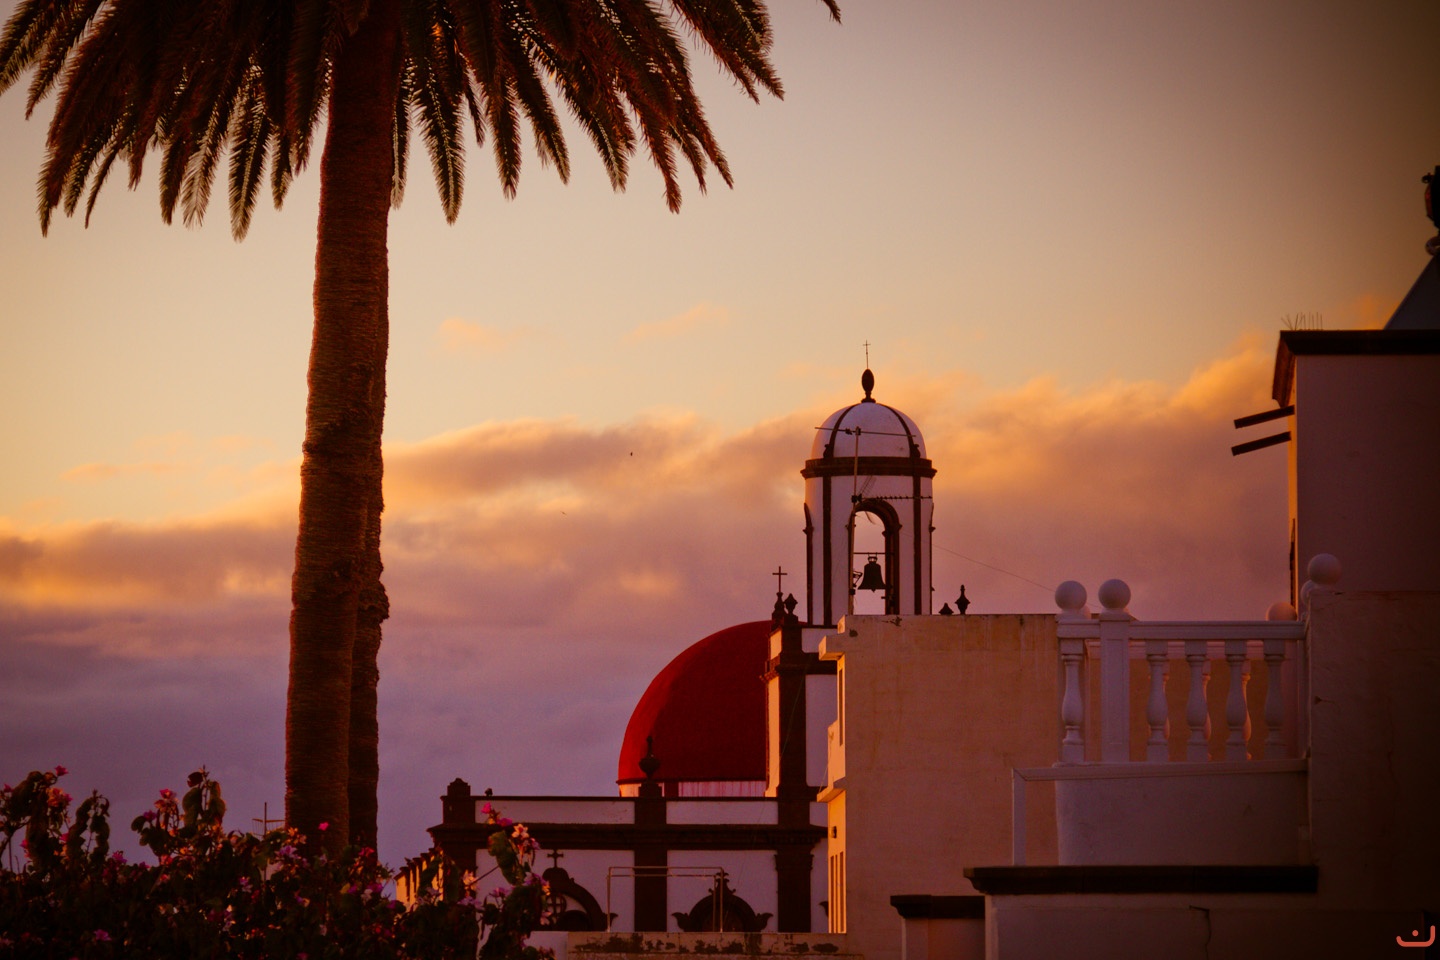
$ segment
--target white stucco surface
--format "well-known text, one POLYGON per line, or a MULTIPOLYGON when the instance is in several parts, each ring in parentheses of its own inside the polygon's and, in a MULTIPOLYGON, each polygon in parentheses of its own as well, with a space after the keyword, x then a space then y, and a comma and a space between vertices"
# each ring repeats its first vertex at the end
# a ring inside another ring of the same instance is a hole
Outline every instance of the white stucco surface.
MULTIPOLYGON (((1011 838, 1011 767, 1048 765, 1058 760, 1058 653, 1055 618, 1046 614, 959 617, 847 617, 824 643, 822 657, 839 658, 845 677, 844 790, 830 802, 829 861, 845 855, 845 928, 853 950, 873 960, 900 960, 900 918, 889 900, 892 895, 962 895, 976 892, 962 873, 966 866, 1008 863, 1011 838)), ((1055 857, 1055 837, 1052 811, 1037 809, 1029 827, 1036 856, 1055 857)))

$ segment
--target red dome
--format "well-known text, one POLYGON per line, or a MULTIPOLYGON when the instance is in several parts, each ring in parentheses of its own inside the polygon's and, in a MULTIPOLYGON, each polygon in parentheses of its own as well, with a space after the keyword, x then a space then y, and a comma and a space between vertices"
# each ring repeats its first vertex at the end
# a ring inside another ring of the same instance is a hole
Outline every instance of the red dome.
POLYGON ((617 782, 621 784, 641 782, 646 778, 639 765, 646 752, 646 737, 653 737, 653 751, 660 763, 655 779, 659 781, 764 781, 766 774, 766 698, 763 677, 768 660, 771 622, 767 620, 735 625, 705 637, 680 653, 653 679, 631 715, 620 751, 617 782))

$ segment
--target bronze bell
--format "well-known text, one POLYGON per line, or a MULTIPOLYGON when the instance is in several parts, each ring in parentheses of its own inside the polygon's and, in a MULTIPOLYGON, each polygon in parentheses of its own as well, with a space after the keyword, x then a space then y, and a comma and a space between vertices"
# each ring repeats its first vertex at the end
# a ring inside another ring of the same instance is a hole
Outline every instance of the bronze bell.
POLYGON ((875 555, 870 555, 863 569, 861 581, 857 588, 862 590, 881 591, 886 589, 883 573, 875 555))

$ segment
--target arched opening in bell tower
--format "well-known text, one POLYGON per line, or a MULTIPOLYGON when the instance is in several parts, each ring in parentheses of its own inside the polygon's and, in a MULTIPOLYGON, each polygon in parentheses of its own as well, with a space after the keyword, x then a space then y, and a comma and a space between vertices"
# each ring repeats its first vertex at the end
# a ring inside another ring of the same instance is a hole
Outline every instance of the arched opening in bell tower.
POLYGON ((900 579, 899 537, 900 525, 898 514, 885 500, 865 499, 856 502, 850 516, 851 594, 850 611, 857 614, 898 614, 900 607, 899 583, 900 579))

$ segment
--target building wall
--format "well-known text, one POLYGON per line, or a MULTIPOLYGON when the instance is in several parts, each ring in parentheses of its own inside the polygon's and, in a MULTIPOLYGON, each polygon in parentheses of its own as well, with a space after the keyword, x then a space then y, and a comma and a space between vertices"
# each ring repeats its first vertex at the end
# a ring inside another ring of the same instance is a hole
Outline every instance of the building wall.
POLYGON ((1321 590, 1311 598, 1309 641, 1312 702, 1310 720, 1310 810, 1312 853, 1320 871, 1320 898, 1328 904, 1369 909, 1440 909, 1440 683, 1440 592, 1370 592, 1321 590))
POLYGON ((1334 960, 1415 955, 1397 945, 1396 936, 1408 938, 1420 921, 1419 911, 1395 909, 1371 914, 1338 906, 1318 909, 1313 897, 1301 895, 1269 895, 1262 904, 1252 896, 1190 893, 1142 895, 1084 894, 992 897, 986 916, 986 957, 1007 960, 1051 960, 1059 955, 1069 960, 1275 960, 1279 958, 1334 960))
MULTIPOLYGON (((1009 863, 1011 839, 1011 767, 1045 766, 1059 760, 1058 653, 1055 617, 1046 614, 959 617, 846 617, 836 635, 826 638, 821 656, 839 660, 844 677, 844 778, 830 804, 830 857, 845 854, 844 925, 853 951, 873 960, 899 960, 901 919, 889 901, 894 894, 964 895, 976 892, 961 871, 968 865, 1009 863)), ((1036 857, 1055 857, 1054 813, 1045 810, 1029 824, 1030 846, 1036 857)))
POLYGON ((828 728, 836 719, 836 677, 832 675, 811 675, 806 678, 806 728, 807 752, 806 775, 808 784, 820 788, 825 787, 828 745, 828 728))
POLYGON ((1341 584, 1348 590, 1433 590, 1440 574, 1440 495, 1440 436, 1433 418, 1440 405, 1440 355, 1301 355, 1296 357, 1294 393, 1295 414, 1292 418, 1290 517, 1296 529, 1299 582, 1305 581, 1305 563, 1318 552, 1338 556, 1343 568, 1341 584))

